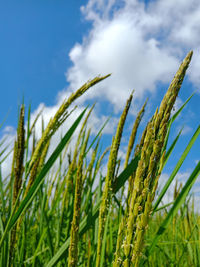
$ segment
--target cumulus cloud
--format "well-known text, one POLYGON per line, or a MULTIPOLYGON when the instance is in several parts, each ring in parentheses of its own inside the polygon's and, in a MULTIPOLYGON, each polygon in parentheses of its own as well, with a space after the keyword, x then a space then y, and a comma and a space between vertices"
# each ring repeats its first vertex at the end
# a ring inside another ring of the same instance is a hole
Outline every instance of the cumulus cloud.
POLYGON ((82 82, 96 75, 101 74, 112 73, 111 77, 99 85, 95 91, 91 91, 87 97, 100 97, 107 100, 114 105, 115 111, 121 110, 132 89, 136 89, 134 97, 141 100, 146 92, 155 92, 157 81, 165 83, 169 82, 178 65, 178 60, 164 47, 160 47, 160 41, 152 36, 148 36, 148 32, 144 25, 144 21, 154 23, 151 17, 145 15, 144 5, 136 1, 134 6, 130 6, 129 1, 122 9, 116 10, 111 18, 107 8, 105 12, 102 11, 105 6, 110 6, 110 13, 112 9, 115 1, 89 1, 88 6, 81 8, 87 19, 92 19, 94 23, 91 32, 84 40, 82 44, 76 44, 72 49, 69 55, 73 65, 66 73, 67 80, 72 88, 76 88, 80 86, 82 82))
MULTIPOLYGON (((135 89, 134 102, 143 101, 144 95, 155 92, 158 81, 165 84, 170 82, 179 65, 180 61, 190 49, 194 49, 195 55, 200 50, 199 41, 200 36, 199 32, 200 4, 197 0, 186 1, 179 0, 179 2, 159 0, 147 3, 137 0, 89 0, 87 4, 81 7, 82 12, 86 19, 92 21, 92 27, 88 35, 84 36, 82 43, 76 43, 71 50, 69 56, 73 64, 71 68, 66 71, 66 77, 71 89, 77 88, 85 81, 99 74, 113 73, 111 77, 97 86, 98 87, 88 93, 87 98, 96 98, 109 101, 113 105, 115 113, 121 111, 126 100, 132 89, 135 89)), ((195 56, 189 72, 189 78, 195 84, 200 84, 199 63, 198 56, 195 56)), ((82 97, 82 103, 86 99, 82 97)))

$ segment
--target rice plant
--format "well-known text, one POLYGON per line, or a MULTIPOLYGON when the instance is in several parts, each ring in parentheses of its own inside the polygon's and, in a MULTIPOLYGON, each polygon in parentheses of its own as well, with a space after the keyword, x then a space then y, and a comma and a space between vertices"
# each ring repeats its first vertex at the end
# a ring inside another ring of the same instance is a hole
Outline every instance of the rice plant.
POLYGON ((169 178, 159 193, 157 187, 163 169, 181 136, 181 131, 170 145, 169 138, 171 126, 192 96, 187 100, 175 114, 170 116, 192 56, 192 50, 185 58, 174 77, 159 107, 147 124, 139 141, 136 137, 148 101, 145 102, 135 119, 127 146, 126 156, 123 166, 119 157, 119 151, 124 127, 134 93, 127 99, 110 146, 102 152, 101 146, 103 130, 107 122, 102 127, 96 136, 92 137, 88 122, 95 105, 86 108, 82 111, 62 137, 52 153, 50 153, 52 138, 67 119, 75 110, 69 111, 72 103, 94 85, 108 78, 111 74, 101 77, 97 77, 89 81, 64 101, 46 127, 42 126, 42 134, 38 141, 35 135, 35 129, 42 112, 37 116, 31 126, 31 111, 29 107, 27 121, 25 105, 21 105, 18 118, 18 125, 16 137, 12 151, 4 147, 4 139, 0 144, 0 170, 3 162, 8 160, 8 156, 12 153, 12 160, 8 177, 3 177, 0 171, 0 266, 44 266, 48 267, 57 266, 116 266, 200 266, 199 227, 200 218, 194 209, 194 201, 189 193, 200 172, 200 162, 196 165, 185 184, 174 188, 174 198, 172 203, 161 206, 163 198, 200 133, 200 125, 195 131, 169 178), (105 162, 105 156, 108 156, 105 176, 100 168, 105 162), (75 132, 78 128, 79 132, 75 140, 75 132))

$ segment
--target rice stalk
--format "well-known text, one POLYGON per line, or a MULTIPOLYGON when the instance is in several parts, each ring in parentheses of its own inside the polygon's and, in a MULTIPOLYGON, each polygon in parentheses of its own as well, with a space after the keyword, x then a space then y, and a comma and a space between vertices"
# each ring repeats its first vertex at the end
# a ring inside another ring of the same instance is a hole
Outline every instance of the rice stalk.
POLYGON ((141 158, 138 164, 135 176, 133 192, 132 193, 128 219, 127 222, 127 228, 126 239, 124 243, 124 250, 126 258, 123 263, 124 266, 130 266, 130 262, 135 266, 139 266, 139 260, 142 254, 142 250, 144 245, 144 234, 148 224, 148 222, 157 185, 160 174, 157 168, 160 165, 161 170, 164 161, 161 157, 161 152, 164 142, 167 130, 167 125, 170 115, 172 109, 184 78, 187 67, 188 68, 192 55, 192 51, 187 55, 176 74, 168 90, 161 103, 159 110, 157 110, 152 119, 148 124, 143 147, 141 151, 141 158))
POLYGON ((83 184, 85 181, 87 177, 87 184, 91 185, 92 181, 92 174, 94 163, 96 159, 97 154, 100 140, 99 140, 96 145, 92 153, 91 159, 89 164, 88 165, 86 172, 86 176, 84 177, 83 184))
POLYGON ((70 240, 69 254, 68 259, 68 266, 70 267, 77 266, 78 258, 78 247, 79 231, 80 211, 81 203, 81 199, 83 184, 83 169, 82 171, 83 166, 83 162, 86 149, 90 133, 90 130, 89 130, 85 141, 82 147, 78 163, 77 172, 76 182, 75 191, 75 196, 73 213, 73 217, 71 230, 70 235, 71 239, 70 240))
MULTIPOLYGON (((25 190, 24 195, 23 197, 25 198, 37 175, 41 170, 44 164, 49 147, 50 142, 48 141, 41 154, 37 161, 34 164, 33 168, 31 170, 28 185, 27 185, 25 190)), ((19 233, 21 225, 22 225, 23 218, 23 214, 18 221, 17 223, 16 230, 17 228, 17 233, 19 233)))
POLYGON ((128 165, 128 163, 130 156, 131 153, 134 145, 137 132, 138 128, 142 118, 145 111, 145 109, 147 102, 148 99, 147 99, 141 109, 138 113, 137 115, 134 123, 133 126, 130 136, 128 146, 125 160, 124 164, 124 168, 126 168, 128 165))
MULTIPOLYGON (((138 113, 134 123, 133 126, 130 136, 128 146, 125 160, 124 165, 124 169, 128 166, 128 162, 134 145, 137 132, 138 128, 145 110, 146 105, 147 103, 147 99, 146 101, 139 112, 138 113)), ((122 260, 120 255, 121 253, 121 248, 123 240, 123 236, 124 234, 126 217, 125 217, 128 211, 128 205, 127 205, 125 213, 125 216, 123 216, 119 225, 117 237, 117 241, 115 255, 115 259, 113 263, 113 267, 117 267, 121 262, 122 260)), ((134 175, 131 175, 128 181, 129 181, 128 188, 128 193, 127 200, 131 194, 132 187, 133 183, 133 179, 134 175)), ((123 196, 125 186, 123 186, 122 191, 122 198, 123 196)))
MULTIPOLYGON (((13 192, 12 205, 12 209, 13 207, 18 204, 16 202, 20 192, 22 184, 22 178, 24 170, 23 162, 24 160, 24 152, 25 146, 24 148, 25 139, 24 118, 24 105, 22 105, 20 109, 20 113, 19 118, 17 133, 17 141, 15 141, 13 157, 13 167, 14 183, 13 192)), ((16 239, 16 227, 15 225, 11 232, 10 253, 10 262, 11 266, 13 266, 13 262, 15 246, 17 240, 16 239)))
POLYGON ((99 267, 101 262, 101 258, 102 242, 104 234, 104 230, 106 218, 107 216, 110 203, 110 200, 112 192, 112 185, 115 173, 115 169, 117 160, 117 156, 119 148, 124 125, 132 99, 133 95, 131 93, 131 95, 127 101, 126 105, 122 114, 119 121, 115 137, 113 137, 113 139, 109 157, 108 162, 107 172, 106 176, 105 181, 101 203, 99 214, 99 220, 98 239, 97 250, 96 267, 99 267))

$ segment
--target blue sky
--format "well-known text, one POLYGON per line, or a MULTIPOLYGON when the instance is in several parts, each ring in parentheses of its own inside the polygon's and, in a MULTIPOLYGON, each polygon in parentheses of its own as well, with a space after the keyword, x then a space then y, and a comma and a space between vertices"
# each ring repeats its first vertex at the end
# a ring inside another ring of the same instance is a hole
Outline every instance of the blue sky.
POLYGON ((1 60, 0 67, 0 71, 1 75, 0 84, 3 95, 0 111, 0 118, 4 117, 9 110, 10 112, 7 121, 8 124, 16 125, 16 115, 17 105, 22 101, 23 95, 26 103, 32 102, 32 109, 37 107, 40 102, 45 102, 46 105, 54 105, 57 92, 66 86, 66 81, 64 73, 71 64, 67 54, 76 42, 81 42, 83 36, 89 29, 89 23, 81 18, 80 5, 87 2, 85 1, 75 0, 77 1, 48 1, 48 4, 41 1, 1 1, 0 6, 0 27, 1 43, 0 56, 1 60))
MULTIPOLYGON (((0 112, 1 122, 8 112, 8 115, 1 136, 6 134, 13 138, 16 129, 18 104, 20 104, 24 96, 26 108, 30 102, 32 106, 32 117, 34 118, 41 108, 44 107, 44 118, 46 123, 55 112, 62 100, 88 80, 100 74, 113 73, 110 78, 93 88, 77 102, 82 107, 97 100, 96 108, 92 118, 93 128, 98 130, 109 114, 113 117, 105 132, 104 142, 107 146, 111 141, 111 135, 114 131, 120 114, 131 91, 135 89, 133 102, 127 123, 120 155, 124 158, 127 141, 127 136, 134 120, 135 116, 148 96, 149 101, 144 119, 141 125, 143 130, 147 121, 151 116, 160 102, 181 61, 190 49, 194 50, 192 62, 176 103, 176 110, 196 89, 196 93, 177 121, 173 128, 170 141, 174 139, 180 127, 185 126, 183 133, 176 150, 164 171, 166 175, 169 175, 199 123, 200 103, 200 2, 196 0, 179 0, 175 1, 155 0, 151 1, 133 0, 84 0, 66 1, 62 0, 54 1, 11 1, 0 2, 0 75, 1 99, 0 112)), ((181 169, 181 179, 186 179, 199 158, 199 150, 200 140, 197 140, 196 146, 191 152, 184 165, 181 169)))

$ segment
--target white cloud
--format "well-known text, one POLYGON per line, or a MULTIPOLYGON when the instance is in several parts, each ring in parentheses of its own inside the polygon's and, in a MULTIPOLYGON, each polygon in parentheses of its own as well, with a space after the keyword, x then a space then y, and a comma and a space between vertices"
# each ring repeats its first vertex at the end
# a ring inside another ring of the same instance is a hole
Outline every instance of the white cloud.
MULTIPOLYGON (((146 5, 143 1, 135 0, 89 0, 87 4, 81 7, 82 12, 86 19, 92 21, 92 28, 89 34, 85 36, 82 43, 77 43, 71 50, 69 55, 73 65, 66 73, 66 77, 69 83, 71 88, 77 88, 85 81, 99 74, 113 73, 108 80, 104 81, 93 90, 88 93, 87 98, 97 98, 103 100, 107 100, 112 103, 115 111, 117 112, 121 110, 132 89, 135 89, 134 102, 143 101, 143 96, 148 92, 153 93, 156 89, 157 82, 169 83, 173 77, 181 60, 191 48, 195 54, 188 73, 190 80, 196 85, 200 84, 199 64, 200 36, 200 29, 199 25, 200 15, 200 2, 197 0, 186 1, 182 0, 175 1, 171 0, 167 1, 163 0, 151 1, 146 5)), ((82 103, 86 99, 82 97, 82 103)))
MULTIPOLYGON (((200 83, 200 71, 199 73, 200 67, 200 46, 198 47, 194 50, 195 55, 192 60, 190 69, 188 71, 189 76, 191 80, 197 88, 199 91, 200 83)), ((200 14, 199 15, 200 17, 200 14)))
POLYGON ((1 165, 1 167, 2 177, 5 178, 11 173, 12 160, 13 156, 13 152, 11 152, 13 147, 14 142, 16 133, 15 129, 11 126, 6 126, 3 130, 3 135, 1 139, 0 138, 0 143, 2 143, 1 148, 0 146, 1 152, 6 148, 5 152, 0 156, 0 161, 3 161, 1 165), (8 155, 8 156, 5 161, 4 159, 6 155, 8 155), (9 153, 10 153, 9 155, 7 154, 9 153))
POLYGON ((183 129, 181 134, 183 135, 187 135, 188 133, 192 133, 190 132, 194 129, 188 125, 184 125, 183 129))
POLYGON ((200 25, 200 2, 197 0, 190 0, 192 1, 182 0, 175 1, 171 0, 166 1, 164 0, 158 0, 152 2, 147 10, 150 15, 156 19, 153 20, 157 21, 156 25, 156 29, 157 33, 161 34, 162 38, 162 46, 166 46, 172 54, 177 53, 181 56, 189 50, 194 50, 194 56, 192 60, 191 65, 188 71, 189 78, 193 82, 195 86, 200 86, 200 75, 199 71, 200 65, 200 25))
POLYGON ((84 38, 82 44, 76 44, 72 49, 69 55, 73 65, 67 72, 66 76, 71 88, 77 88, 85 81, 99 74, 113 73, 111 77, 97 86, 96 90, 91 90, 86 97, 92 98, 97 97, 108 101, 113 104, 116 112, 121 110, 132 89, 135 89, 134 100, 141 100, 146 92, 154 92, 158 81, 165 83, 170 81, 178 66, 179 60, 165 47, 161 43, 157 36, 150 35, 149 23, 153 27, 160 23, 146 11, 144 6, 141 2, 135 1, 126 1, 125 6, 120 9, 114 9, 114 2, 116 6, 121 1, 88 1, 88 6, 81 8, 86 18, 93 21, 93 27, 89 35, 84 38))
POLYGON ((175 130, 176 136, 181 130, 181 136, 190 134, 195 130, 193 128, 186 124, 180 124, 180 125, 176 127, 176 132, 175 130))

